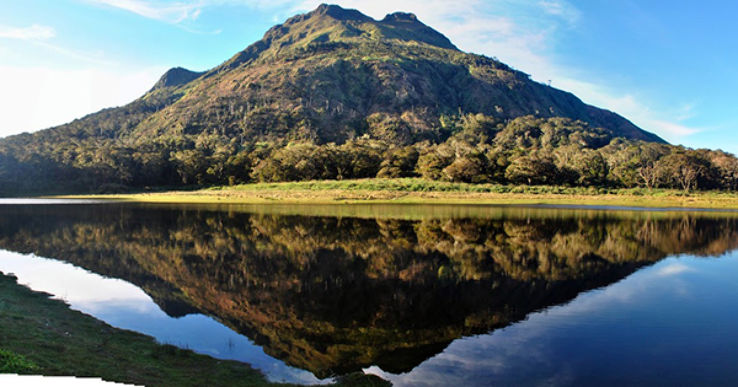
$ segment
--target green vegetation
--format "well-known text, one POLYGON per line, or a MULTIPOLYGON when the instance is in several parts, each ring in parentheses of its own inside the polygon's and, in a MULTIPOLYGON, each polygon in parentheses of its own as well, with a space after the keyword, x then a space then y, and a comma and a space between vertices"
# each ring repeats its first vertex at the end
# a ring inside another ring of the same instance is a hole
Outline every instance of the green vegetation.
POLYGON ((6 350, 0 349, 0 374, 5 373, 12 373, 17 374, 26 373, 30 373, 39 369, 39 367, 34 363, 22 356, 6 350))
POLYGON ((217 186, 199 190, 179 191, 164 191, 144 193, 58 196, 63 198, 100 199, 142 202, 171 203, 231 203, 235 204, 262 203, 283 203, 324 204, 347 203, 462 204, 538 204, 571 205, 604 205, 634 207, 656 207, 738 209, 738 193, 722 191, 685 191, 676 189, 550 186, 539 186, 457 183, 428 180, 420 178, 398 178, 392 179, 376 178, 369 179, 305 181, 273 183, 257 183, 229 186, 217 186))
MULTIPOLYGON (((374 179, 336 180, 307 181, 274 183, 256 183, 232 186, 217 186, 194 192, 219 191, 258 191, 279 190, 283 191, 302 190, 322 191, 326 190, 371 191, 422 192, 494 193, 501 194, 550 194, 573 195, 601 195, 605 194, 639 196, 647 195, 656 197, 663 196, 678 196, 689 197, 690 193, 686 193, 680 190, 668 189, 622 188, 555 186, 535 186, 515 185, 458 183, 428 180, 420 178, 399 178, 389 179, 378 178, 374 179)), ((721 196, 738 198, 738 194, 727 193, 719 191, 692 193, 696 197, 703 195, 721 196)))
POLYGON ((687 191, 738 188, 738 159, 728 153, 667 145, 661 139, 613 113, 589 106, 570 94, 530 80, 527 75, 491 58, 460 52, 448 39, 408 14, 397 13, 378 22, 355 11, 323 5, 311 13, 297 16, 269 30, 262 39, 207 73, 196 73, 178 68, 170 70, 146 95, 124 107, 108 109, 59 127, 0 140, 0 195, 127 192, 166 187, 198 187, 264 182, 418 177, 443 182, 614 188, 666 188, 687 191))
MULTIPOLYGON (((6 194, 31 189, 27 184, 55 182, 57 178, 28 179, 20 174, 36 175, 46 173, 69 177, 64 181, 78 185, 74 190, 82 192, 93 187, 99 192, 129 190, 144 186, 170 186, 235 185, 250 182, 275 182, 336 179, 336 186, 346 186, 340 180, 422 177, 401 190, 409 191, 532 192, 552 192, 550 188, 504 188, 514 186, 554 185, 566 192, 581 192, 581 186, 591 193, 593 187, 609 192, 620 188, 677 189, 686 192, 697 190, 735 190, 738 186, 738 158, 720 151, 694 150, 665 144, 641 142, 609 137, 604 131, 588 128, 584 123, 561 119, 518 118, 505 124, 480 128, 478 122, 490 119, 484 116, 465 116, 447 140, 437 144, 426 142, 400 147, 369 138, 352 140, 340 145, 305 142, 259 143, 243 147, 224 136, 199 136, 192 150, 152 150, 155 154, 104 146, 89 149, 90 154, 76 158, 93 164, 73 167, 69 175, 58 169, 59 164, 33 163, 33 169, 12 168, 0 158, 0 179, 7 179, 0 188, 6 194), (139 157, 155 157, 144 162, 139 157)), ((375 184, 361 184, 382 186, 384 179, 375 184)), ((64 182, 58 182, 60 189, 66 186, 64 182)))

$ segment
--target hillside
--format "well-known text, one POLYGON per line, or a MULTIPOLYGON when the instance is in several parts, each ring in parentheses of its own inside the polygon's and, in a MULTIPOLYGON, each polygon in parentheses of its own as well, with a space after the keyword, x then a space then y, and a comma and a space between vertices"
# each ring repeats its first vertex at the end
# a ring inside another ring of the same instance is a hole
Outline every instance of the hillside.
POLYGON ((572 95, 529 80, 528 76, 492 59, 461 52, 444 36, 418 21, 414 15, 395 13, 378 22, 357 11, 324 5, 310 13, 294 17, 268 31, 263 38, 193 83, 187 95, 160 113, 150 116, 134 132, 146 136, 161 134, 198 133, 215 130, 245 139, 273 140, 285 138, 339 143, 368 133, 373 138, 395 140, 409 144, 427 139, 442 140, 444 135, 437 130, 440 116, 462 113, 484 113, 499 119, 510 119, 521 116, 564 117, 587 122, 594 126, 606 128, 612 136, 662 142, 657 136, 641 130, 620 116, 586 105, 572 95))
POLYGON ((688 158, 690 163, 712 163, 713 173, 698 173, 684 188, 732 188, 734 157, 720 153, 692 154, 690 150, 668 146, 660 137, 639 128, 617 114, 585 104, 574 95, 531 80, 528 75, 491 58, 462 52, 447 38, 408 13, 394 13, 379 20, 336 6, 323 4, 314 11, 291 18, 267 31, 263 38, 204 74, 178 68, 168 71, 146 95, 123 107, 107 109, 53 129, 0 139, 0 194, 8 195, 26 192, 72 192, 113 191, 134 187, 223 184, 255 180, 264 181, 416 176, 454 181, 532 184, 680 186, 666 164, 655 179, 642 178, 641 168, 651 168, 660 158, 675 153, 688 158), (632 163, 623 168, 621 157, 632 163), (633 160, 632 154, 650 156, 633 160))

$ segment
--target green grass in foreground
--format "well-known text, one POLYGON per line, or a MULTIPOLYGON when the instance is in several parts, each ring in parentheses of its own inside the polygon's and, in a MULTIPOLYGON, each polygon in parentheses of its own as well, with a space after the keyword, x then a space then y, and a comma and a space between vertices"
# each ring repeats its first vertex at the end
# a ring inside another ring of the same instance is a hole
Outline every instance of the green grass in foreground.
MULTIPOLYGON (((0 353, 0 373, 39 374, 50 376, 69 376, 98 377, 110 381, 139 384, 150 386, 262 386, 271 385, 260 372, 243 363, 219 360, 175 347, 156 343, 153 338, 141 334, 112 327, 88 315, 72 310, 62 301, 50 299, 48 294, 36 292, 18 284, 15 277, 0 274, 0 353)), ((386 384, 379 378, 357 374, 340 379, 338 385, 377 386, 386 384)))

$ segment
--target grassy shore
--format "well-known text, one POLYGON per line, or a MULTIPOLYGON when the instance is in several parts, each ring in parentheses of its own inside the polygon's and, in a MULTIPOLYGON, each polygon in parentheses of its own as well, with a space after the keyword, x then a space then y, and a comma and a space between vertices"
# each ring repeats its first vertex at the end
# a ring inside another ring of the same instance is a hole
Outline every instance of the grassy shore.
POLYGON ((61 301, 50 299, 47 294, 39 293, 17 284, 13 276, 0 275, 0 371, 8 373, 101 377, 105 380, 158 386, 207 385, 216 381, 221 385, 269 385, 261 373, 242 363, 231 361, 223 361, 171 346, 158 344, 152 338, 133 332, 115 328, 80 312, 74 311, 61 301))
POLYGON ((411 178, 397 179, 377 179, 272 183, 262 183, 217 187, 186 191, 172 191, 105 195, 59 196, 69 198, 104 199, 157 203, 228 203, 241 204, 286 203, 322 204, 345 203, 461 204, 543 204, 683 208, 738 209, 738 193, 718 191, 699 191, 688 193, 683 191, 658 189, 652 190, 639 188, 627 189, 544 186, 516 186, 506 185, 450 183, 411 178))
MULTIPOLYGON (((0 273, 0 373, 29 374, 38 374, 50 376, 71 376, 96 377, 111 381, 151 386, 269 386, 274 384, 268 382, 263 375, 246 364, 234 361, 224 361, 171 346, 156 343, 153 338, 133 332, 112 327, 88 315, 72 310, 62 301, 50 299, 48 294, 36 292, 18 284, 16 278, 0 273)), ((339 380, 338 385, 372 386, 385 384, 380 378, 356 374, 339 380)))

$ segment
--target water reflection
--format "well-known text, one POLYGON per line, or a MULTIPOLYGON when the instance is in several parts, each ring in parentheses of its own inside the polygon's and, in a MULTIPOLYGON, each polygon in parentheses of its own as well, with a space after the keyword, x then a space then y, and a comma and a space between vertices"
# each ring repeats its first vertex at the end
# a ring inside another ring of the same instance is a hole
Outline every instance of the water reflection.
POLYGON ((397 386, 436 386, 441 379, 444 385, 649 385, 735 385, 738 380, 738 370, 734 367, 738 343, 735 327, 735 313, 738 308, 738 288, 734 283, 738 270, 738 257, 731 256, 709 261, 688 256, 666 259, 609 287, 582 294, 570 303, 531 314, 523 321, 489 334, 469 337, 454 341, 444 352, 433 357, 407 373, 397 375, 386 372, 375 366, 365 370, 391 381, 397 386))
POLYGON ((118 279, 106 278, 64 262, 0 250, 0 272, 15 275, 19 283, 36 291, 45 292, 65 301, 71 308, 93 316, 115 327, 139 332, 154 337, 161 343, 171 344, 222 359, 246 362, 261 370, 273 380, 293 383, 316 384, 329 381, 321 381, 308 372, 286 366, 283 362, 266 355, 260 347, 212 318, 201 314, 190 314, 183 317, 173 318, 162 311, 145 292, 132 284, 118 279))
MULTIPOLYGON (((422 371, 452 376, 468 367, 439 364, 437 359, 455 355, 454 349, 476 340, 486 342, 553 312, 533 313, 571 300, 583 292, 617 282, 645 266, 674 254, 718 255, 738 247, 737 218, 715 214, 586 211, 518 208, 462 207, 341 207, 341 216, 331 216, 329 207, 233 207, 229 208, 111 205, 79 206, 0 206, 0 248, 63 260, 106 276, 123 279, 141 288, 171 317, 202 313, 213 317, 250 338, 269 355, 322 378, 368 368, 402 384, 404 379, 390 375, 414 375, 422 371), (491 335, 460 339, 493 331, 491 335)), ((491 349, 483 346, 454 356, 467 362, 482 359, 502 363, 521 360, 481 355, 491 349)), ((686 274, 691 266, 650 267, 646 272, 686 274)), ((513 348, 518 336, 512 342, 498 341, 494 350, 513 348)))

